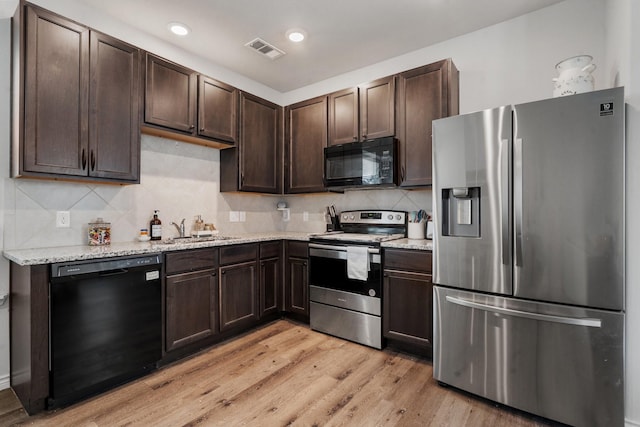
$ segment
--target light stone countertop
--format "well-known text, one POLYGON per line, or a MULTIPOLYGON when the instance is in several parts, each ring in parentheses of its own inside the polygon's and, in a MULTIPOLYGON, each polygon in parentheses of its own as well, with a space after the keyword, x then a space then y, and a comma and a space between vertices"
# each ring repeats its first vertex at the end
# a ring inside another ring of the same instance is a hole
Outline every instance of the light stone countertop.
POLYGON ((424 250, 433 251, 433 241, 426 239, 411 239, 403 238, 405 239, 400 239, 383 242, 380 244, 384 248, 396 248, 403 249, 424 250))
MULTIPOLYGON (((71 246, 25 249, 14 249, 4 250, 3 254, 5 258, 20 265, 33 265, 75 261, 166 252, 180 250, 213 247, 284 239, 289 240, 308 241, 309 237, 318 233, 294 232, 273 232, 265 233, 236 234, 223 240, 218 240, 194 242, 177 242, 169 244, 157 242, 121 242, 103 246, 71 246)), ((420 250, 433 250, 433 240, 398 239, 381 243, 383 248, 394 248, 420 250)))
POLYGON ((169 244, 157 242, 121 242, 103 246, 72 246, 7 250, 3 250, 4 257, 20 265, 34 265, 114 257, 166 252, 180 250, 222 246, 284 239, 291 240, 308 241, 310 235, 315 233, 293 232, 274 232, 266 233, 236 234, 225 240, 218 240, 195 242, 178 242, 169 244))

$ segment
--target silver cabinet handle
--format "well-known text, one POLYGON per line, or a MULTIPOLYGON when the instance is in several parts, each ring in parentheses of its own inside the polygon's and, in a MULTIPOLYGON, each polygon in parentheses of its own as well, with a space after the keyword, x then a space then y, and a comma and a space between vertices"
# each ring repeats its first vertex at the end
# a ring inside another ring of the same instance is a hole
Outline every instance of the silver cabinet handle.
POLYGON ((462 306, 468 307, 515 317, 519 317, 542 321, 572 325, 601 328, 602 319, 590 318, 577 318, 542 314, 494 306, 475 302, 451 296, 446 296, 446 301, 462 306))

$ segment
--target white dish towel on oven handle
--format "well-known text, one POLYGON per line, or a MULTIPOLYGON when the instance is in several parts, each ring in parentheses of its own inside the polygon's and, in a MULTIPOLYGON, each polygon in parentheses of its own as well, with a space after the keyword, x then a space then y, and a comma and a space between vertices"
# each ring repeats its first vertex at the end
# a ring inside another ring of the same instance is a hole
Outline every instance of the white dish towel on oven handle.
POLYGON ((369 261, 368 246, 347 246, 347 274, 349 279, 364 281, 366 281, 368 277, 368 273, 370 269, 369 261))

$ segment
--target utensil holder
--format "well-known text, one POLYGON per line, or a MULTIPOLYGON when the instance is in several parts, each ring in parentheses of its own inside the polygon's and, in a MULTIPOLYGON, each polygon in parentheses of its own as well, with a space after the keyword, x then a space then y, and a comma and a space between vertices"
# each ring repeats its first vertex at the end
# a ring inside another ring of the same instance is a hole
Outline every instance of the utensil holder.
POLYGON ((408 223, 407 234, 408 238, 411 239, 420 240, 425 239, 425 221, 420 222, 408 223))

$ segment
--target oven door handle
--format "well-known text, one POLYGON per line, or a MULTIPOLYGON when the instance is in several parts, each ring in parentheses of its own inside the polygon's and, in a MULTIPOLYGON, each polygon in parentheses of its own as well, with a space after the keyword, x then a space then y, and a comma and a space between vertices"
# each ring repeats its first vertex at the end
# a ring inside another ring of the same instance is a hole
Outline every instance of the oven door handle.
MULTIPOLYGON (((336 245, 332 245, 313 243, 309 243, 309 248, 323 249, 328 250, 332 250, 346 252, 347 250, 347 245, 343 246, 336 245)), ((369 247, 368 249, 368 253, 371 254, 377 254, 381 253, 379 248, 375 248, 369 247)))
MULTIPOLYGON (((309 243, 309 256, 312 257, 336 259, 347 261, 347 251, 346 246, 337 246, 309 243)), ((381 264, 380 249, 376 248, 368 248, 368 252, 370 255, 370 263, 375 264, 381 264)))

